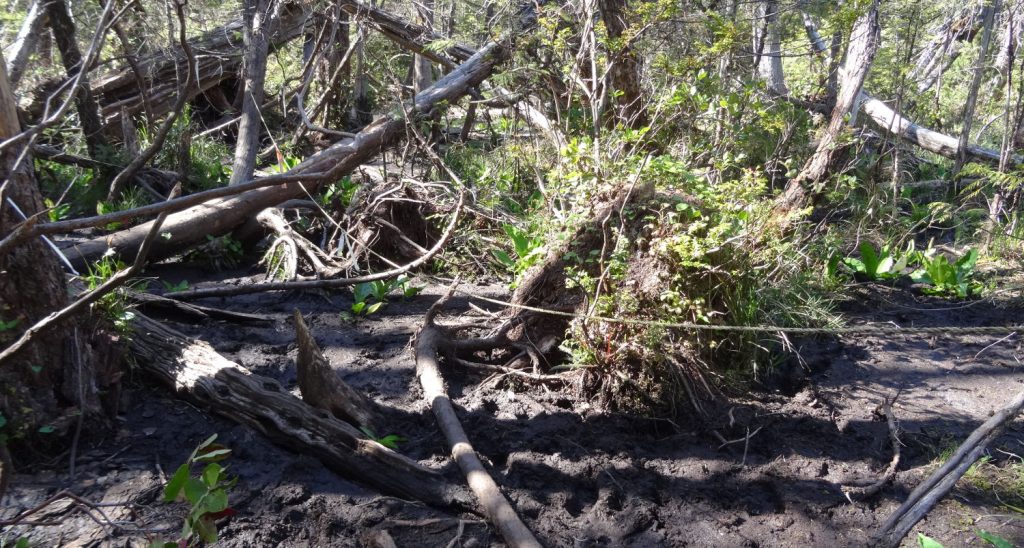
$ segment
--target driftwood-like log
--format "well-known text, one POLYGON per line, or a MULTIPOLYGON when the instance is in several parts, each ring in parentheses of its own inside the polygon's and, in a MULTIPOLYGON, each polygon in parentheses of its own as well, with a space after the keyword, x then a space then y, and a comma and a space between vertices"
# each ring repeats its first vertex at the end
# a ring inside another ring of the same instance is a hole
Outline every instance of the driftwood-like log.
POLYGON ((328 411, 341 420, 378 432, 383 422, 383 418, 376 404, 346 384, 332 368, 317 345, 304 321, 300 311, 296 308, 293 313, 298 350, 298 355, 296 363, 299 388, 305 402, 315 407, 328 411))
MULTIPOLYGON (((290 171, 289 175, 311 174, 308 181, 288 183, 259 189, 205 203, 168 216, 164 230, 170 237, 162 238, 153 246, 152 257, 158 258, 181 252, 189 246, 205 241, 208 236, 228 233, 266 208, 314 192, 322 182, 337 180, 403 138, 407 123, 429 118, 432 111, 440 105, 453 103, 486 79, 507 56, 510 49, 501 44, 492 42, 452 72, 415 97, 407 109, 409 120, 401 113, 381 117, 358 133, 354 139, 344 141, 308 158, 290 171)), ((120 254, 129 253, 141 243, 151 223, 145 223, 135 227, 80 243, 67 251, 72 262, 82 267, 100 258, 109 248, 120 254)))
MULTIPOLYGON (((241 20, 236 20, 188 41, 191 49, 196 52, 196 67, 192 76, 196 80, 186 91, 189 100, 229 79, 238 77, 244 52, 241 20)), ((137 60, 136 64, 144 79, 153 115, 159 117, 168 114, 173 107, 180 85, 184 81, 188 63, 185 51, 180 46, 161 51, 137 60)), ((144 94, 139 90, 137 74, 129 66, 121 70, 106 75, 92 82, 92 90, 99 103, 104 125, 119 127, 122 108, 126 109, 130 116, 145 112, 144 94)), ((293 5, 283 9, 277 25, 272 29, 269 41, 271 48, 279 47, 302 34, 307 16, 300 7, 293 5)))
POLYGON ((451 447, 451 455, 465 475, 469 485, 491 523, 498 529, 507 544, 512 547, 537 548, 541 546, 532 533, 521 520, 477 456, 455 412, 451 401, 447 394, 444 381, 440 373, 438 358, 439 353, 453 351, 455 347, 451 333, 434 322, 436 316, 449 297, 444 297, 431 307, 425 318, 423 327, 416 336, 415 355, 417 374, 424 391, 424 398, 430 405, 440 427, 451 447))
POLYGON ((252 428, 288 449, 315 456, 335 472, 396 496, 418 500, 436 506, 445 506, 464 501, 464 492, 458 487, 450 484, 437 473, 365 437, 354 427, 322 411, 316 410, 289 393, 275 380, 255 374, 219 354, 207 343, 192 339, 138 313, 133 323, 134 331, 130 341, 130 349, 137 358, 141 368, 163 384, 174 389, 180 397, 200 407, 252 428))
POLYGON ((899 546, 902 540, 913 527, 920 520, 954 487, 956 483, 981 456, 991 443, 995 441, 1012 421, 1024 408, 1024 390, 1016 395, 1013 401, 996 413, 975 430, 958 448, 948 461, 914 489, 903 504, 891 515, 874 535, 878 546, 893 547, 899 546))

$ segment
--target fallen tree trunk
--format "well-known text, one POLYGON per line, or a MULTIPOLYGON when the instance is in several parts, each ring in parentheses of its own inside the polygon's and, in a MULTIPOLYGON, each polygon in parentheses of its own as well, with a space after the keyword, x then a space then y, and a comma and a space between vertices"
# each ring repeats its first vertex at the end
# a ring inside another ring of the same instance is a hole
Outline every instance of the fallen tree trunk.
POLYGON ((138 313, 133 323, 134 329, 129 345, 141 368, 163 384, 172 388, 184 399, 200 407, 252 428, 288 449, 313 455, 334 471, 396 496, 410 498, 437 506, 463 503, 465 493, 435 472, 364 437, 352 426, 324 412, 317 411, 290 394, 275 380, 257 375, 222 356, 205 342, 194 340, 138 313))
MULTIPOLYGON (((151 252, 153 259, 178 253, 189 246, 206 240, 207 235, 215 236, 227 233, 253 217, 261 210, 315 191, 321 183, 342 177, 404 137, 406 124, 427 118, 436 107, 453 103, 483 81, 508 54, 508 47, 491 42, 458 68, 415 97, 408 107, 408 121, 402 113, 379 118, 356 135, 354 139, 341 142, 309 158, 291 170, 290 175, 312 174, 309 180, 258 189, 201 204, 168 216, 163 229, 169 236, 158 241, 151 252)), ((138 247, 147 232, 150 222, 135 227, 80 243, 66 250, 72 263, 83 267, 112 249, 119 254, 130 253, 138 247)))
MULTIPOLYGON (((862 92, 859 99, 862 110, 878 128, 890 134, 926 150, 950 159, 956 159, 959 142, 956 137, 937 132, 921 126, 909 120, 880 100, 866 93, 862 92)), ((974 145, 967 145, 965 151, 967 158, 980 160, 985 162, 998 163, 1000 158, 999 151, 974 145)), ((1022 163, 1022 159, 1019 155, 1015 155, 1010 159, 1014 165, 1022 163)))
MULTIPOLYGON (((190 101, 228 79, 238 77, 244 53, 241 20, 235 20, 188 42, 192 50, 196 52, 195 83, 185 91, 190 101)), ((143 75, 154 117, 165 116, 173 106, 188 65, 187 55, 179 46, 138 59, 136 63, 143 75)), ((119 128, 122 107, 131 115, 145 112, 144 92, 139 89, 136 74, 129 66, 119 71, 96 79, 92 85, 92 91, 100 104, 101 116, 105 125, 119 128)), ((300 7, 289 6, 283 9, 278 23, 273 27, 269 40, 271 48, 279 47, 302 34, 308 16, 300 7)))
POLYGON ((338 4, 342 10, 354 17, 365 21, 383 35, 400 46, 426 58, 450 68, 454 66, 453 60, 462 63, 477 52, 471 48, 460 44, 451 45, 439 52, 425 46, 433 42, 446 41, 444 36, 433 33, 430 28, 410 22, 357 0, 339 0, 338 4))

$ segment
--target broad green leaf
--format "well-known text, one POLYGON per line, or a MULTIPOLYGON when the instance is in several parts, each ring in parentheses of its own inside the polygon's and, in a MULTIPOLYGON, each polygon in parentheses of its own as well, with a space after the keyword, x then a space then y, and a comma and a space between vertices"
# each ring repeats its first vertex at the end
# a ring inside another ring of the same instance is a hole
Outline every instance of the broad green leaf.
POLYGON ((983 530, 976 531, 978 537, 998 548, 1014 548, 1013 543, 1003 538, 983 530))
POLYGON ((371 305, 367 308, 366 315, 370 315, 374 313, 380 309, 385 303, 381 302, 376 302, 371 305))
POLYGON ((918 543, 921 548, 944 548, 941 543, 923 534, 919 533, 918 536, 918 543))
POLYGON ((203 496, 207 494, 208 490, 205 484, 199 479, 190 477, 185 481, 184 490, 186 498, 193 506, 198 505, 203 496))
POLYGON ((205 500, 204 506, 205 511, 209 513, 217 513, 222 511, 228 507, 228 494, 222 489, 218 489, 210 492, 205 500))
POLYGON ((354 303, 351 307, 352 312, 357 315, 361 314, 363 310, 366 306, 366 301, 361 301, 354 303))
POLYGON ((189 476, 189 467, 188 463, 183 463, 176 471, 166 486, 164 492, 164 502, 172 502, 177 499, 189 476))
POLYGON ((196 531, 205 543, 212 544, 216 542, 218 538, 217 534, 216 525, 210 520, 201 518, 195 522, 196 531))
POLYGON ((194 461, 199 462, 217 462, 225 459, 229 457, 232 451, 230 449, 218 444, 216 444, 211 446, 201 454, 195 457, 194 461))
POLYGON ((202 476, 203 480, 210 489, 214 488, 216 486, 223 468, 219 465, 215 463, 211 463, 205 467, 202 476))

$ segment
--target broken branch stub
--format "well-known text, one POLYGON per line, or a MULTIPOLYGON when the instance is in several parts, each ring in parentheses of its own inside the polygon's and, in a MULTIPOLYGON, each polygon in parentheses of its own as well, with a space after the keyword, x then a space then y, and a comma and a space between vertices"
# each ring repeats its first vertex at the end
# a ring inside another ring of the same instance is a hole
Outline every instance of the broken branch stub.
POLYGON ((298 350, 296 365, 299 388, 304 401, 313 406, 331 412, 335 417, 358 426, 368 428, 377 433, 383 423, 383 418, 376 404, 371 400, 355 390, 345 383, 331 367, 314 340, 299 310, 295 309, 293 313, 298 350))

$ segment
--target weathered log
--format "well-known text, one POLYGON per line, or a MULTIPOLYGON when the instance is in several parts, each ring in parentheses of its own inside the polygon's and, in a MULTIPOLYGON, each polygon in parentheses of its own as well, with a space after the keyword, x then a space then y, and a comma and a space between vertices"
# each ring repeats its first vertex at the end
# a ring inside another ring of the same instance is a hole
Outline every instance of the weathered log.
POLYGON ((443 36, 433 33, 430 28, 415 24, 376 8, 357 0, 339 0, 338 4, 341 9, 355 18, 366 22, 380 33, 400 46, 433 61, 449 67, 454 66, 453 60, 457 62, 463 62, 476 53, 472 48, 459 44, 450 45, 440 53, 425 47, 432 42, 443 40, 443 36))
POLYGON ((345 383, 333 369, 317 345, 304 321, 300 311, 296 308, 293 314, 298 350, 298 354, 296 362, 298 381, 303 400, 314 407, 328 411, 338 418, 355 425, 370 428, 373 432, 378 432, 383 423, 383 418, 376 404, 345 383))
POLYGON ((453 351, 455 346, 450 332, 435 323, 436 316, 449 297, 445 297, 433 305, 427 313, 423 326, 416 336, 415 355, 417 373, 424 391, 424 398, 430 405, 440 427, 451 447, 451 455, 465 475, 468 483, 490 521, 498 530, 507 544, 512 547, 539 548, 540 544, 516 513, 476 454, 455 412, 451 401, 447 394, 444 381, 440 373, 438 358, 439 353, 453 351))
POLYGON ((161 383, 174 389, 180 397, 200 407, 252 428, 286 448, 315 456, 335 472, 396 496, 410 498, 437 506, 446 506, 465 500, 465 493, 435 472, 363 436, 356 428, 326 413, 310 407, 288 392, 275 380, 255 374, 221 355, 205 342, 193 339, 138 313, 133 323, 134 331, 129 344, 142 369, 161 383))
MULTIPOLYGON (((152 251, 152 258, 164 257, 180 252, 189 246, 206 240, 207 236, 228 233, 263 209, 314 192, 321 183, 342 177, 404 137, 406 123, 428 118, 432 110, 440 105, 453 103, 487 78, 508 54, 508 47, 497 43, 491 43, 425 91, 417 95, 407 107, 408 121, 404 114, 394 114, 381 117, 358 133, 354 139, 341 142, 307 159, 290 171, 291 175, 311 174, 309 181, 295 182, 249 191, 238 195, 210 201, 169 216, 163 229, 170 236, 159 240, 152 251)), ((137 248, 148 230, 149 222, 135 227, 80 243, 67 250, 72 263, 82 266, 96 260, 110 249, 120 254, 128 253, 137 248)))
MULTIPOLYGON (((231 78, 237 78, 244 53, 241 20, 235 20, 189 41, 191 48, 196 54, 195 83, 186 90, 189 100, 231 78)), ((153 115, 159 117, 167 114, 172 107, 187 68, 187 56, 180 46, 167 49, 136 60, 136 65, 144 75, 153 115)), ((96 79, 91 88, 101 106, 101 114, 105 125, 118 124, 122 106, 131 116, 145 111, 145 101, 138 86, 136 74, 129 66, 121 70, 96 79)), ((276 25, 272 27, 269 41, 271 48, 279 47, 302 34, 307 15, 301 8, 291 5, 284 8, 276 25)))

